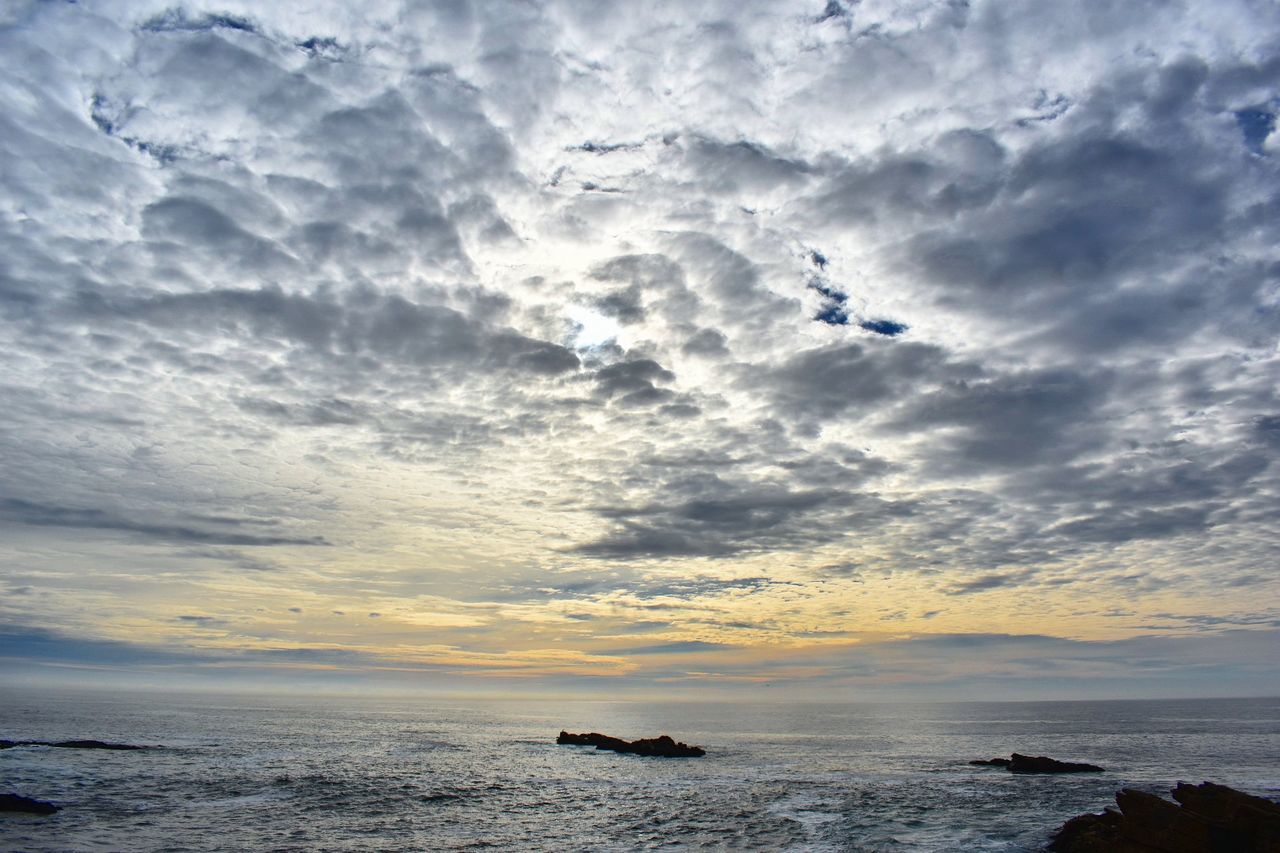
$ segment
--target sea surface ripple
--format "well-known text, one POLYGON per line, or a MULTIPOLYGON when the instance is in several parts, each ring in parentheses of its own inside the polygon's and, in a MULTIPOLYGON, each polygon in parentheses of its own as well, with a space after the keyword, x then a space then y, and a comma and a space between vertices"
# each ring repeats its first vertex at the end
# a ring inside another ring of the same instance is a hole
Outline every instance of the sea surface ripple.
POLYGON ((0 702, 0 738, 53 740, 77 738, 164 745, 162 749, 118 752, 22 747, 0 751, 0 789, 56 802, 65 809, 51 818, 0 815, 0 849, 18 851, 148 851, 625 850, 671 848, 752 850, 1039 851, 1055 828, 1072 815, 1105 807, 1122 785, 1164 794, 1178 781, 1215 781, 1272 798, 1280 798, 1280 699, 1101 702, 918 704, 906 705, 469 701, 151 695, 12 690, 0 702), (629 738, 666 733, 709 750, 703 759, 651 759, 553 743, 560 730, 598 731, 629 738), (1099 763, 1107 772, 1069 776, 1020 776, 966 762, 1014 751, 1099 763))

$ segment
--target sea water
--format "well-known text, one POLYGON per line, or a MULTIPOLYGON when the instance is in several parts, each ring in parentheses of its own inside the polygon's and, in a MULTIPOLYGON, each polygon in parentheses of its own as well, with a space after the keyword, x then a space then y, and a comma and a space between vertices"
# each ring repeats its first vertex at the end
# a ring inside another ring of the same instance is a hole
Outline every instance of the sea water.
POLYGON ((1125 785, 1165 795, 1178 780, 1215 782, 1280 799, 1280 699, 948 704, 792 704, 497 701, 132 694, 6 690, 0 697, 0 738, 51 740, 81 738, 164 746, 153 750, 126 752, 23 747, 0 751, 0 789, 55 802, 64 809, 52 818, 0 814, 0 850, 117 851, 626 850, 660 848, 904 851, 1039 851, 1062 821, 1085 811, 1102 810, 1125 785), (602 732, 630 739, 664 733, 708 749, 705 759, 654 759, 554 744, 559 730, 602 732), (1015 751, 1103 765, 1103 774, 1021 775, 966 763, 1015 751))

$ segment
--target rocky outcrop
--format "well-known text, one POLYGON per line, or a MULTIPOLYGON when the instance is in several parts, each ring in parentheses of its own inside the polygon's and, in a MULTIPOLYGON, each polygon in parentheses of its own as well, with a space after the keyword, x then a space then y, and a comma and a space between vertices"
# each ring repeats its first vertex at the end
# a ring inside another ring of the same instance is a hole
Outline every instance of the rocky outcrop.
POLYGON ((1181 783, 1171 792, 1175 803, 1142 791, 1123 789, 1116 796, 1117 805, 1100 814, 1087 814, 1071 819, 1058 830, 1047 848, 1056 853, 1280 853, 1280 804, 1217 784, 1205 782, 1197 786, 1181 783))
POLYGON ((671 737, 664 735, 655 738, 630 741, 597 733, 572 734, 561 730, 556 742, 562 745, 580 745, 593 746, 597 749, 653 757, 703 757, 706 751, 700 747, 674 741, 671 737))
POLYGON ((1004 767, 1014 773, 1063 773, 1100 772, 1105 769, 1092 764, 1062 761, 1042 756, 1029 756, 1013 753, 1010 759, 998 758, 970 761, 969 765, 992 766, 1004 767))
POLYGON ((1099 772, 1104 771, 1102 767, 1086 763, 1059 761, 1051 758, 1040 756, 1034 757, 1013 753, 1007 769, 1016 773, 1062 773, 1099 772))
POLYGON ((50 815, 60 811, 60 807, 50 803, 14 794, 0 794, 0 812, 33 814, 38 815, 50 815))
POLYGON ((106 750, 140 750, 147 749, 150 747, 115 743, 111 743, 94 740, 71 740, 55 742, 31 740, 16 741, 8 740, 0 740, 0 749, 6 749, 19 746, 45 746, 57 748, 106 750))

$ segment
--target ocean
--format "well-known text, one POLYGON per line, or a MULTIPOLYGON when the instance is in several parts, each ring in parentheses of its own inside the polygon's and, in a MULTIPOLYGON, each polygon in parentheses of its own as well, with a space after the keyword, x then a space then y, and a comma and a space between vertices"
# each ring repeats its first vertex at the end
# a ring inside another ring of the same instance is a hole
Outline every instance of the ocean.
POLYGON ((164 746, 151 751, 117 752, 25 747, 0 750, 0 789, 56 802, 64 811, 47 818, 0 814, 0 849, 8 851, 289 851, 713 849, 903 851, 1029 851, 1041 849, 1056 828, 1075 814, 1102 809, 1124 785, 1166 795, 1176 781, 1211 781, 1280 799, 1280 699, 916 704, 789 704, 446 700, 89 693, 22 689, 0 694, 0 738, 52 740, 80 738, 164 746), (602 732, 630 739, 665 734, 708 749, 702 759, 645 758, 554 744, 559 730, 602 732), (1103 765, 1103 774, 1023 776, 966 762, 1016 752, 1103 765))

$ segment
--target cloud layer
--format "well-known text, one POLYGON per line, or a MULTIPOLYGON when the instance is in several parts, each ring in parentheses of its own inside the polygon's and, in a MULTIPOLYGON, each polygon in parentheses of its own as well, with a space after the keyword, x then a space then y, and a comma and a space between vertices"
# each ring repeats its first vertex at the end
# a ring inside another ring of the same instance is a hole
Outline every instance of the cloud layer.
MULTIPOLYGON (((0 488, 0 622, 17 635, 236 654, 337 652, 504 674, 517 671, 717 680, 779 672, 771 660, 839 639, 848 661, 893 636, 897 655, 933 656, 930 637, 1051 635, 1061 644, 1273 628, 1280 486, 1280 195, 1280 16, 1268 2, 1191 5, 869 2, 613 6, 581 2, 312 4, 21 2, 0 13, 0 334, 3 484, 0 488), (743 649, 730 670, 667 667, 667 656, 716 654, 743 649)), ((792 677, 819 685, 847 659, 820 655, 792 677)))

